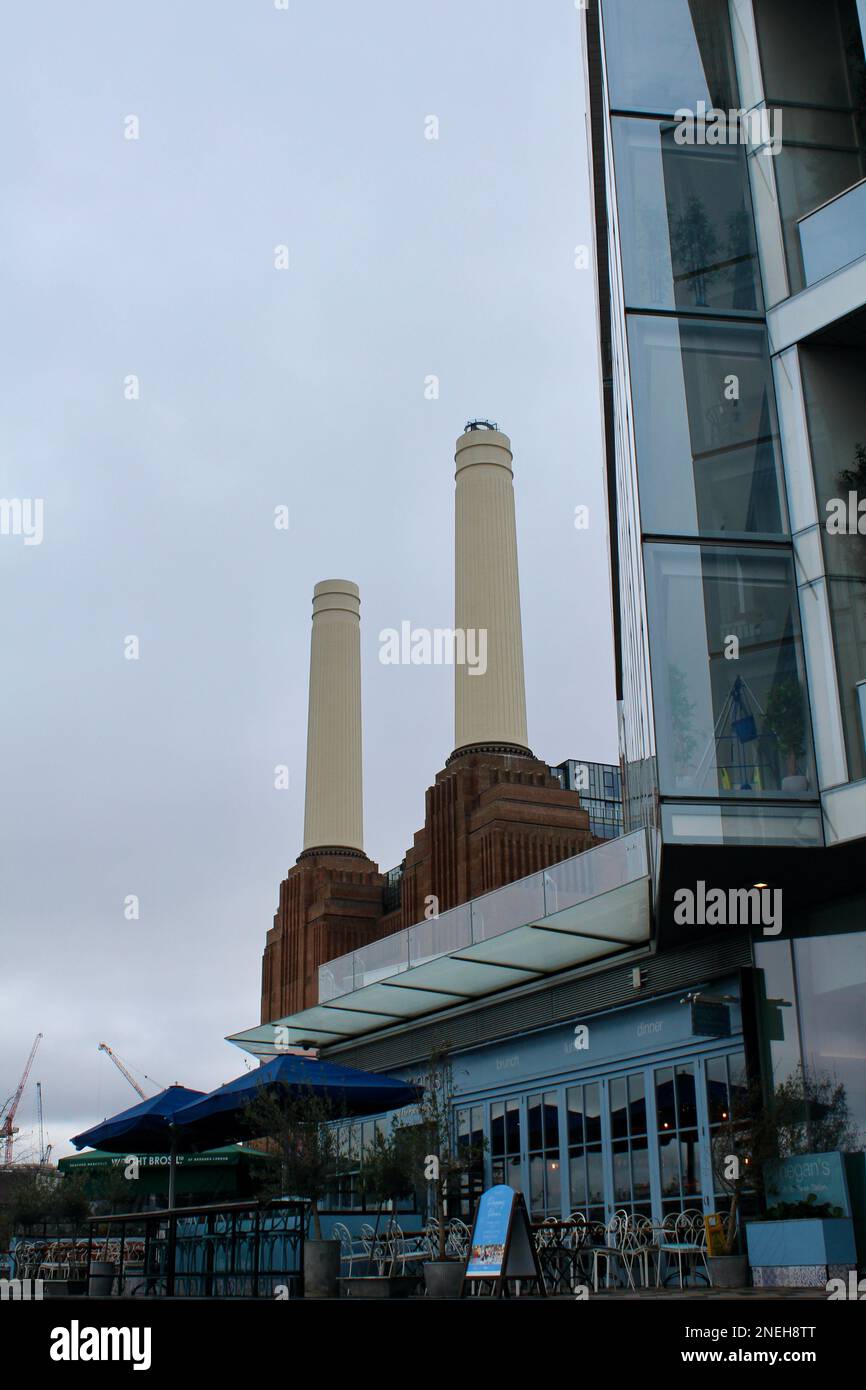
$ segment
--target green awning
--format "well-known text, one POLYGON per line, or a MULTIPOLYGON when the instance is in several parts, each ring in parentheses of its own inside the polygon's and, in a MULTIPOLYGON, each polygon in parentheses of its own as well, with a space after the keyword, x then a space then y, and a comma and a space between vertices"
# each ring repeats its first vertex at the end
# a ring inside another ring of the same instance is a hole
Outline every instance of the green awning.
MULTIPOLYGON (((92 1171, 123 1165, 129 1157, 136 1157, 141 1170, 165 1168, 167 1174, 169 1163, 169 1154, 149 1154, 121 1155, 95 1150, 90 1150, 76 1155, 72 1155, 59 1159, 57 1167, 62 1172, 92 1171)), ((274 1156, 244 1145, 227 1145, 198 1153, 178 1154, 176 1160, 178 1169, 201 1167, 213 1168, 239 1165, 253 1160, 272 1161, 274 1156)))

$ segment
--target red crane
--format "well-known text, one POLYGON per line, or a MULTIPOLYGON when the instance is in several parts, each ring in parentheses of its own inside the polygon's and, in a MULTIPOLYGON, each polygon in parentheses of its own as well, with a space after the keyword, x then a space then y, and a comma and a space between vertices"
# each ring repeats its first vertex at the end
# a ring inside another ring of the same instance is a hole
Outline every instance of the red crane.
POLYGON ((16 1091, 6 1107, 0 1126, 0 1137, 4 1144, 3 1162, 6 1166, 13 1163, 13 1137, 18 1132, 14 1122, 16 1111, 28 1079, 38 1047, 44 1034, 38 1033, 33 1043, 27 1062, 16 1091))

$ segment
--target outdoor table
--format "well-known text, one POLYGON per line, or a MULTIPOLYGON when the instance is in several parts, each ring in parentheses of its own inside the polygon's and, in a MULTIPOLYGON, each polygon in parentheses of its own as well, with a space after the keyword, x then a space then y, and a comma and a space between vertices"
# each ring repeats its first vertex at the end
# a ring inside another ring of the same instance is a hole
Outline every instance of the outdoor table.
POLYGON ((552 1293, 562 1289, 572 1293, 583 1276, 582 1256, 588 1247, 589 1229, 584 1223, 565 1220, 529 1223, 545 1280, 549 1277, 552 1293), (571 1243, 566 1240, 568 1236, 576 1237, 571 1243), (540 1239, 545 1235, 550 1236, 549 1240, 540 1239))

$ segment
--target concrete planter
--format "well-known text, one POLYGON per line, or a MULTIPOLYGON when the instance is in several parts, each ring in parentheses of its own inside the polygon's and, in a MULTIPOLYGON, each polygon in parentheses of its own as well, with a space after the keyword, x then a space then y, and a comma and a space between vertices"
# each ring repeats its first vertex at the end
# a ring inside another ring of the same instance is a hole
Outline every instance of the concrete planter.
POLYGON ((746 1229, 748 1254, 755 1286, 802 1287, 821 1287, 827 1282, 831 1269, 840 1270, 857 1266, 853 1224, 850 1218, 806 1218, 777 1221, 747 1222, 746 1229))
POLYGON ((111 1296, 114 1281, 115 1267, 112 1262, 102 1261, 91 1261, 89 1275, 88 1293, 90 1297, 107 1297, 111 1296))
POLYGON ((464 1273, 464 1263, 459 1260, 435 1261, 425 1261, 424 1268, 425 1287, 428 1297, 447 1299, 459 1299, 464 1273))
POLYGON ((344 1277, 339 1280, 340 1293, 342 1297, 351 1298, 376 1299, 407 1298, 418 1284, 417 1277, 409 1275, 385 1276, 360 1276, 344 1277))
POLYGON ((714 1288, 736 1289, 746 1287, 747 1282, 748 1262, 746 1255, 707 1256, 707 1261, 711 1283, 714 1288))
POLYGON ((304 1297, 309 1298, 336 1298, 338 1294, 338 1283, 341 1259, 341 1246, 339 1241, 311 1239, 304 1243, 304 1297))

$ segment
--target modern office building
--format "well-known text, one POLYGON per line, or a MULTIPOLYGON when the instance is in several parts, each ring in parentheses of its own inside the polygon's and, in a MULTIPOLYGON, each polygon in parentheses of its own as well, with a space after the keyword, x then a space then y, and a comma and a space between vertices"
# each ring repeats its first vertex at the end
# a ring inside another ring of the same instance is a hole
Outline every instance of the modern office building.
POLYGON ((700 880, 730 890, 761 883, 781 892, 781 923, 749 930, 742 942, 757 969, 754 986, 785 1006, 758 1011, 764 1084, 779 1083, 799 1064, 843 1082, 856 1120, 866 1130, 866 955, 864 876, 866 857, 866 202, 864 0, 640 0, 590 0, 585 16, 585 59, 594 192, 625 828, 648 827, 658 949, 708 928, 676 926, 672 895, 700 880))
POLYGON ((619 765, 569 759, 550 770, 558 776, 565 787, 579 792, 582 804, 589 814, 591 831, 597 839, 610 839, 622 834, 623 825, 621 776, 619 765))
MULTIPOLYGON (((854 1121, 866 1132, 866 321, 863 0, 586 0, 582 29, 593 194, 617 690, 621 745, 623 834, 545 868, 323 965, 316 1004, 279 1019, 281 1045, 313 1045, 341 1061, 416 1078, 437 1046, 451 1050, 457 1129, 488 1144, 461 1197, 466 1211, 480 1185, 504 1180, 525 1191, 533 1214, 609 1215, 623 1207, 660 1217, 687 1206, 716 1211, 722 1200, 711 1157, 713 1136, 741 1088, 758 1080, 768 1090, 800 1069, 843 1082, 854 1121)), ((273 1018, 232 1039, 255 1056, 278 1051, 273 1018)), ((359 1176, 343 1193, 346 1210, 362 1207, 364 1128, 349 1137, 359 1176)))

